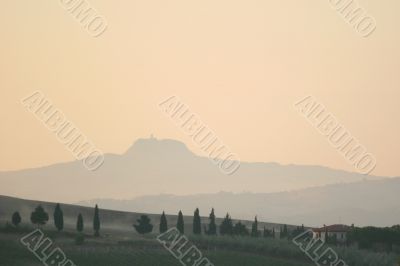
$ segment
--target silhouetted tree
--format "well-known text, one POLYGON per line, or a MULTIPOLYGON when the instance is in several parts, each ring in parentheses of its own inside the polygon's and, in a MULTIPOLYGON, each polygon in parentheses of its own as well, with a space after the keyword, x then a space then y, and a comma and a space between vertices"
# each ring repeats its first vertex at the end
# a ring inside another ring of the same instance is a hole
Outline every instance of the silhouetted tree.
POLYGON ((243 225, 240 221, 236 223, 233 228, 233 233, 234 235, 243 236, 248 236, 249 234, 249 232, 245 225, 244 224, 243 225))
POLYGON ((217 228, 215 220, 214 207, 211 211, 210 216, 209 214, 209 219, 210 221, 209 226, 207 232, 208 235, 216 235, 217 233, 217 228))
POLYGON ((201 220, 199 212, 199 209, 197 208, 194 213, 193 224, 193 233, 199 235, 197 234, 201 234, 201 220))
POLYGON ((77 218, 77 226, 76 224, 77 231, 81 233, 82 231, 83 233, 84 225, 83 218, 81 214, 80 212, 77 218))
POLYGON ((222 222, 220 226, 220 234, 223 235, 232 235, 233 233, 233 225, 232 220, 229 214, 230 213, 228 213, 222 222))
POLYGON ((98 206, 96 203, 94 214, 93 224, 93 228, 95 232, 95 236, 97 237, 101 234, 99 232, 100 230, 100 224, 99 211, 98 206))
POLYGON ((176 226, 180 233, 183 234, 184 234, 184 222, 183 215, 181 211, 179 211, 177 223, 177 226, 176 226))
POLYGON ((140 219, 137 220, 137 224, 135 225, 133 225, 136 230, 139 234, 142 234, 151 233, 153 229, 153 225, 151 223, 150 218, 146 215, 141 215, 140 219))
POLYGON ((35 208, 34 212, 31 213, 31 217, 30 218, 32 223, 38 226, 39 227, 46 224, 49 219, 48 213, 46 213, 41 205, 39 205, 39 206, 35 208))
POLYGON ((19 213, 20 212, 14 212, 12 216, 12 224, 17 227, 21 222, 21 217, 19 213))
POLYGON ((298 236, 304 232, 304 226, 302 225, 301 227, 297 226, 296 229, 291 232, 291 237, 294 238, 298 236))
POLYGON ((64 226, 63 213, 61 209, 60 204, 57 203, 56 208, 55 206, 54 215, 53 213, 55 227, 56 227, 58 231, 64 230, 63 229, 64 226))
POLYGON ((275 238, 275 228, 273 228, 272 231, 272 238, 276 239, 275 238))
POLYGON ((162 233, 166 232, 168 229, 167 221, 166 216, 164 210, 163 212, 160 219, 159 232, 162 233))
POLYGON ((288 236, 288 229, 286 223, 283 227, 283 231, 281 228, 281 231, 280 238, 288 238, 289 234, 288 236))
POLYGON ((327 226, 324 225, 325 229, 325 237, 324 241, 327 243, 329 243, 330 242, 329 237, 328 230, 327 226))
POLYGON ((256 216, 254 221, 252 225, 252 229, 251 234, 252 237, 257 237, 259 236, 258 227, 258 223, 257 216, 256 216))
POLYGON ((264 238, 271 237, 272 237, 272 233, 270 229, 269 231, 264 225, 263 236, 264 238))

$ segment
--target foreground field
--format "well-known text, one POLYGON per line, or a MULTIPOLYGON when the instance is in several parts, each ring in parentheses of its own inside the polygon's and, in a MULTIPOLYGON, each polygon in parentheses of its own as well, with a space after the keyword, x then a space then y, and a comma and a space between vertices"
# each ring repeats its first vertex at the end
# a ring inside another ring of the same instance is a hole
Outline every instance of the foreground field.
MULTIPOLYGON (((60 233, 55 231, 54 220, 50 219, 47 224, 42 228, 46 236, 51 239, 56 247, 60 247, 66 255, 70 259, 77 265, 88 266, 127 266, 131 265, 148 266, 176 266, 183 265, 156 240, 160 218, 160 214, 147 214, 151 220, 154 227, 153 233, 142 236, 137 234, 132 225, 142 214, 100 209, 101 231, 101 236, 96 239, 93 235, 93 208, 62 204, 62 208, 64 215, 64 230, 60 233), (76 241, 76 225, 78 213, 82 214, 84 222, 85 241, 78 245, 76 241)), ((299 266, 316 265, 294 244, 288 240, 266 238, 207 236, 195 236, 190 234, 193 227, 193 216, 184 216, 184 222, 186 235, 197 248, 216 266, 299 266)), ((52 219, 55 203, 32 201, 0 196, 0 265, 11 266, 28 266, 45 265, 19 241, 22 237, 34 230, 30 221, 31 213, 40 203, 52 219), (10 223, 10 218, 14 211, 19 211, 22 217, 22 222, 16 230, 13 226, 4 227, 5 223, 10 223)), ((397 266, 399 254, 391 253, 377 253, 360 250, 354 247, 339 248, 333 247, 340 257, 350 266, 397 266)), ((259 228, 277 229, 283 226, 279 224, 259 222, 259 228)), ((168 225, 177 225, 177 215, 167 215, 168 225)), ((206 226, 209 222, 208 217, 201 217, 201 223, 206 226)), ((252 221, 241 221, 247 228, 251 228, 252 221)), ((216 222, 219 226, 223 220, 216 218, 216 222)), ((295 226, 288 226, 288 230, 293 230, 295 226)))
MULTIPOLYGON (((76 265, 99 266, 122 266, 129 265, 152 266, 162 265, 163 266, 177 266, 182 264, 170 254, 156 239, 157 235, 149 235, 145 237, 137 236, 126 237, 114 236, 110 229, 107 234, 99 238, 87 236, 84 244, 80 245, 75 244, 74 239, 74 234, 70 233, 59 233, 52 231, 45 231, 45 234, 53 240, 55 245, 61 248, 65 253, 76 265)), ((198 245, 202 252, 214 265, 239 266, 278 266, 313 265, 305 257, 301 258, 287 258, 265 254, 256 250, 245 250, 241 251, 237 247, 231 250, 214 245, 209 245, 204 249, 206 243, 198 239, 192 239, 193 243, 198 245)), ((0 235, 0 265, 15 266, 35 266, 44 265, 26 248, 18 241, 27 233, 21 232, 6 233, 2 232, 0 235)))
MULTIPOLYGON (((86 234, 85 241, 81 246, 75 243, 75 233, 71 231, 59 233, 51 230, 44 230, 45 235, 49 237, 54 241, 54 245, 60 247, 65 253, 76 265, 89 266, 126 266, 130 265, 151 266, 177 266, 182 264, 169 253, 156 239, 157 235, 153 234, 141 236, 131 232, 123 232, 113 229, 104 229, 101 237, 97 238, 86 234)), ((204 236, 198 237, 190 236, 190 241, 198 247, 202 252, 215 266, 306 266, 315 264, 291 242, 286 240, 264 239, 256 239, 245 237, 240 238, 224 237, 210 237, 204 236)), ((20 243, 21 238, 33 229, 25 227, 15 232, 8 232, 0 228, 0 265, 15 266, 38 266, 43 265, 29 250, 20 243)), ((337 250, 349 266, 396 266, 396 258, 395 254, 375 253, 369 253, 351 248, 337 250)))

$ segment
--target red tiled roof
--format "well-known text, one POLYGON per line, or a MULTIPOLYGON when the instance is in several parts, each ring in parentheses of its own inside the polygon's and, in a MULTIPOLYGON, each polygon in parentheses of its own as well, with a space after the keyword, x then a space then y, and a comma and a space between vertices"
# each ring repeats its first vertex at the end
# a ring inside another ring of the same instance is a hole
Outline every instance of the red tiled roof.
POLYGON ((324 227, 311 229, 315 232, 325 232, 327 230, 329 232, 348 232, 350 229, 350 227, 346 225, 339 224, 335 224, 335 225, 326 226, 324 227))

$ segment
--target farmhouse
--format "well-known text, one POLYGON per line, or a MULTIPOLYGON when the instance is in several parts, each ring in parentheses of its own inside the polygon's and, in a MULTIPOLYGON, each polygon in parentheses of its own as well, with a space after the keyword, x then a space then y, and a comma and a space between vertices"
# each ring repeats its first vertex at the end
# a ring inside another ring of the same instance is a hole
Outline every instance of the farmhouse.
POLYGON ((333 239, 332 238, 336 239, 337 244, 338 243, 345 243, 347 240, 347 234, 350 230, 351 227, 350 227, 346 225, 339 224, 335 224, 335 225, 326 226, 326 225, 320 228, 316 228, 312 229, 313 233, 313 239, 320 238, 325 241, 328 239, 326 239, 326 235, 327 233, 329 239, 333 239))

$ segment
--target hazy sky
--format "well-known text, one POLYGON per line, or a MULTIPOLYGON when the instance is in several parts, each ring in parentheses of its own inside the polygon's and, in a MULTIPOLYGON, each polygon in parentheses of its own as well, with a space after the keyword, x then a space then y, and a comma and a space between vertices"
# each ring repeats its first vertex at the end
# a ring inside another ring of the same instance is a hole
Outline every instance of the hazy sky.
POLYGON ((312 1, 284 0, 277 1, 263 0, 202 0, 92 0, 88 1, 108 20, 108 28, 102 36, 93 39, 57 1, 2 0, 0 11, 0 83, 1 93, 0 170, 10 170, 41 166, 74 159, 72 154, 31 114, 22 107, 20 99, 36 90, 40 90, 79 127, 96 146, 106 153, 123 153, 137 138, 146 137, 153 133, 157 138, 171 138, 183 141, 196 153, 202 153, 158 108, 157 103, 172 95, 178 96, 244 161, 273 161, 285 164, 316 164, 354 171, 353 167, 294 109, 293 102, 312 94, 328 108, 339 120, 377 158, 377 167, 371 174, 400 176, 400 166, 397 153, 400 149, 400 105, 400 28, 400 2, 396 0, 374 1, 359 0, 360 5, 377 20, 377 29, 370 37, 364 38, 357 34, 330 5, 328 0, 312 1))

